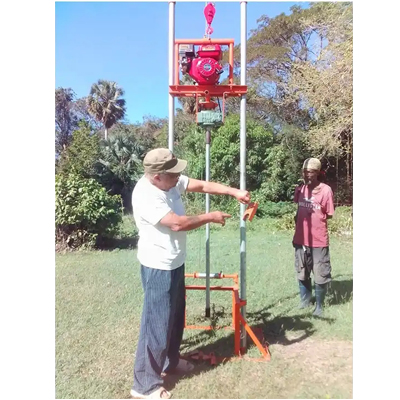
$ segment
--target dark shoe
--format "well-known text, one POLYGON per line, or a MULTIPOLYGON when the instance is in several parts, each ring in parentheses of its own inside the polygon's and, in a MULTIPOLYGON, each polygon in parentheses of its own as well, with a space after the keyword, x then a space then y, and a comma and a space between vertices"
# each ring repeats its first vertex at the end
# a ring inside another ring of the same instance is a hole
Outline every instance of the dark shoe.
POLYGON ((315 284, 315 285, 316 307, 313 313, 314 316, 318 316, 318 317, 322 316, 323 312, 323 306, 325 297, 327 290, 327 285, 329 284, 318 285, 320 284, 315 284))
POLYGON ((300 310, 309 307, 311 304, 312 290, 311 283, 311 279, 309 279, 304 281, 300 280, 297 282, 299 282, 300 296, 301 302, 299 306, 300 310))

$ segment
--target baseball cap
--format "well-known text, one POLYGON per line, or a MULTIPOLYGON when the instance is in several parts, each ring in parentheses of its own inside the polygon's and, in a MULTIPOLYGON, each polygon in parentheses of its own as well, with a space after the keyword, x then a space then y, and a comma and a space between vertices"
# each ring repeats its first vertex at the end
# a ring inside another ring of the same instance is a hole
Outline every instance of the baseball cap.
POLYGON ((168 149, 162 148, 158 148, 152 150, 147 153, 143 161, 144 171, 147 173, 180 173, 186 168, 187 164, 186 160, 179 159, 168 149))

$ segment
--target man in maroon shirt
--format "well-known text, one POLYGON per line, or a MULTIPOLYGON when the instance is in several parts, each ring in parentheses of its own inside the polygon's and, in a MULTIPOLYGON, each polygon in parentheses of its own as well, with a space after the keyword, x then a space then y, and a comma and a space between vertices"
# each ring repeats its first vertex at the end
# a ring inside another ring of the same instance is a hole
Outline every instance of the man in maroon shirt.
POLYGON ((327 185, 318 181, 318 177, 321 167, 321 162, 315 158, 310 158, 304 161, 303 168, 303 174, 304 184, 297 187, 295 191, 294 200, 298 205, 297 213, 295 219, 296 224, 293 245, 295 248, 295 268, 299 285, 301 301, 300 308, 309 307, 312 294, 312 288, 310 274, 312 270, 314 276, 316 303, 316 307, 313 315, 317 316, 321 316, 323 311, 323 304, 327 289, 327 285, 331 280, 331 270, 329 250, 329 239, 327 225, 327 219, 331 218, 334 213, 333 194, 331 188, 327 185))

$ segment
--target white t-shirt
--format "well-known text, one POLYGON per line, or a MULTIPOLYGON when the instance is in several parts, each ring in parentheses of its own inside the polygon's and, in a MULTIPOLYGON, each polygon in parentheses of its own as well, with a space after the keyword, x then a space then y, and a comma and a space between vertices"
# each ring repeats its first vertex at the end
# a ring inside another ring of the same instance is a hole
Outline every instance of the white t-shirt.
POLYGON ((185 192, 189 182, 189 177, 181 175, 176 186, 168 191, 164 191, 159 189, 155 186, 144 176, 137 182, 132 194, 132 203, 135 222, 139 232, 138 250, 137 257, 140 263, 146 267, 165 270, 172 270, 178 268, 184 263, 186 256, 186 231, 174 232, 170 228, 160 224, 160 220, 171 211, 180 216, 185 215, 185 211, 181 196, 185 192))

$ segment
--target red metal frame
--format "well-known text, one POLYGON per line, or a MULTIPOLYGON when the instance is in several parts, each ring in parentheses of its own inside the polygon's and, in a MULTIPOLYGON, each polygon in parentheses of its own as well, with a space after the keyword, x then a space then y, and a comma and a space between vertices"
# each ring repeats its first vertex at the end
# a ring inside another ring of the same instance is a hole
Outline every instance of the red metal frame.
POLYGON ((175 85, 170 85, 169 93, 175 96, 182 97, 195 97, 196 95, 200 95, 200 97, 210 96, 211 97, 229 97, 227 96, 237 97, 247 93, 247 86, 239 85, 175 85))
MULTIPOLYGON (((232 291, 232 326, 226 328, 234 330, 234 354, 237 356, 241 356, 245 353, 246 349, 240 347, 240 327, 243 326, 261 353, 265 361, 270 361, 270 354, 267 346, 262 345, 240 312, 241 308, 246 305, 246 301, 239 298, 239 289, 238 274, 224 274, 220 273, 218 279, 233 279, 234 283, 233 286, 210 286, 210 290, 227 291, 232 291)), ((185 329, 197 329, 208 330, 219 329, 221 328, 208 325, 204 326, 188 325, 186 323, 186 309, 185 312, 185 329)), ((185 290, 206 290, 206 286, 198 285, 186 285, 185 290)), ((200 278, 199 273, 185 274, 185 278, 200 278)))
POLYGON ((222 97, 224 102, 226 97, 236 96, 240 96, 247 93, 247 85, 235 85, 233 79, 233 75, 234 39, 175 39, 174 46, 174 59, 175 71, 173 85, 169 85, 169 94, 179 97, 189 97, 193 96, 206 97, 222 97), (210 44, 229 45, 229 85, 179 85, 179 44, 207 45, 210 44))

